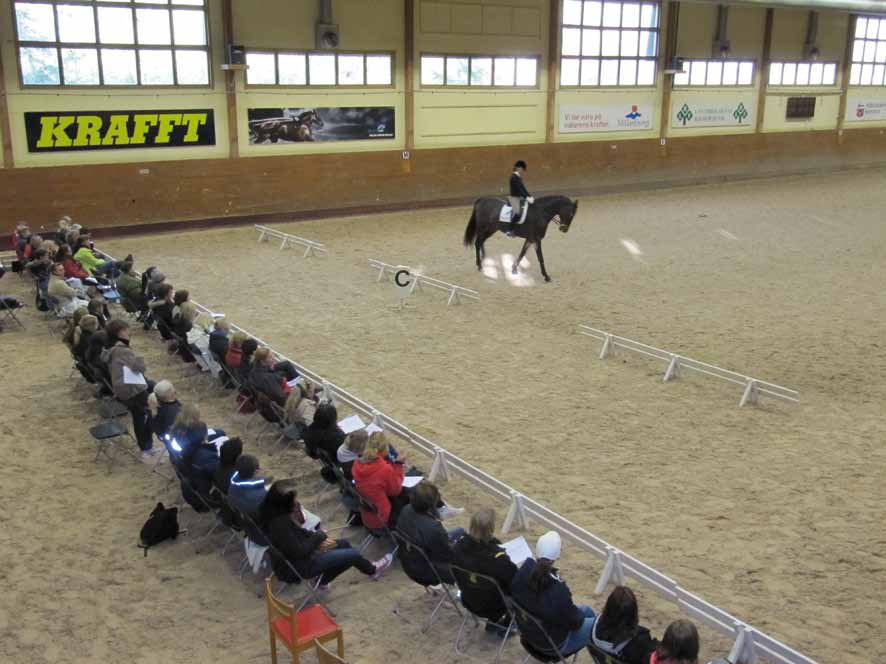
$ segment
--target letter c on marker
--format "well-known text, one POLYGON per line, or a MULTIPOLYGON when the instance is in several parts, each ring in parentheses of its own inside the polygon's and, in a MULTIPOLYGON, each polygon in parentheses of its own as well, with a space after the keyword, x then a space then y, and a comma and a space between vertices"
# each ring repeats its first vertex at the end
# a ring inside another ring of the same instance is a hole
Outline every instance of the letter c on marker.
POLYGON ((401 283, 400 279, 401 275, 410 276, 409 270, 401 269, 396 272, 394 276, 394 280, 397 286, 401 287, 405 287, 410 285, 411 281, 406 281, 401 283))

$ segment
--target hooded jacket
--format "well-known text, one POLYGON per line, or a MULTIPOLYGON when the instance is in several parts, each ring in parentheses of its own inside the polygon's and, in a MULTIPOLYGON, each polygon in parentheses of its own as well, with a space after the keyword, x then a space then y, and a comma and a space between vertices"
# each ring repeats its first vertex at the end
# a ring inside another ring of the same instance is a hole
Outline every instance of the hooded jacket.
MULTIPOLYGON (((303 576, 307 576, 311 559, 319 547, 326 539, 326 534, 321 531, 309 531, 300 527, 294 522, 289 514, 282 514, 270 520, 267 526, 267 534, 269 539, 274 546, 295 568, 303 576)), ((284 563, 278 559, 272 551, 271 559, 274 572, 281 579, 290 582, 294 581, 293 576, 284 563)))
POLYGON ((124 367, 135 373, 144 374, 146 368, 143 358, 137 355, 124 342, 118 341, 115 345, 104 350, 101 356, 103 361, 108 365, 114 396, 121 401, 126 401, 147 390, 147 384, 128 384, 124 382, 124 367))
POLYGON ((211 354, 220 360, 224 359, 229 346, 227 332, 213 329, 209 336, 209 344, 208 346, 211 354))
MULTIPOLYGON (((568 586, 553 573, 547 578, 540 593, 533 592, 529 584, 530 577, 536 565, 536 561, 531 558, 525 561, 516 574, 511 585, 512 596, 516 603, 529 612, 540 621, 554 643, 558 646, 564 642, 570 632, 581 627, 585 619, 584 614, 575 606, 568 586)), ((549 642, 533 625, 524 625, 523 636, 535 647, 548 653, 551 649, 549 642)))
POLYGON ((282 407, 284 405, 289 392, 288 386, 285 386, 281 375, 274 371, 273 368, 262 364, 255 364, 250 372, 249 381, 251 385, 256 391, 260 392, 275 402, 282 407))
MULTIPOLYGON (((420 546, 442 577, 441 568, 446 566, 453 561, 453 551, 449 541, 449 536, 441 522, 429 514, 417 513, 410 504, 403 508, 396 525, 397 529, 413 542, 420 546)), ((411 578, 430 585, 438 583, 436 575, 431 574, 424 560, 417 555, 409 555, 404 546, 399 549, 400 560, 404 569, 411 578)))
MULTIPOLYGON (((352 467, 352 474, 356 490, 377 508, 377 514, 361 511, 362 522, 365 527, 371 529, 381 529, 387 524, 391 510, 390 497, 398 495, 402 492, 402 486, 404 474, 403 464, 397 464, 387 461, 380 455, 372 463, 355 462, 352 467)), ((333 448, 332 459, 336 453, 338 448, 333 448)))
POLYGON ((636 626, 630 633, 609 635, 601 632, 599 628, 600 622, 598 617, 592 630, 591 641, 600 649, 616 657, 626 664, 649 664, 651 655, 656 651, 659 642, 652 637, 648 629, 642 626, 636 626), (616 639, 614 642, 608 639, 616 639))
POLYGON ((74 259, 82 266, 83 270, 93 277, 96 268, 104 262, 95 255, 88 247, 81 247, 74 255, 74 259))

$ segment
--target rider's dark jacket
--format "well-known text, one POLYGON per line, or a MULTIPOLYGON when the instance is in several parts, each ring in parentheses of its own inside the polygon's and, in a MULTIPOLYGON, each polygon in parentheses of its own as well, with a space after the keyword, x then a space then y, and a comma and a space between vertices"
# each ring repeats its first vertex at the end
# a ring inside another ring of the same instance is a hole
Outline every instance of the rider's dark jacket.
POLYGON ((510 196, 517 197, 524 199, 529 198, 530 195, 526 188, 520 175, 515 170, 510 177, 510 196))

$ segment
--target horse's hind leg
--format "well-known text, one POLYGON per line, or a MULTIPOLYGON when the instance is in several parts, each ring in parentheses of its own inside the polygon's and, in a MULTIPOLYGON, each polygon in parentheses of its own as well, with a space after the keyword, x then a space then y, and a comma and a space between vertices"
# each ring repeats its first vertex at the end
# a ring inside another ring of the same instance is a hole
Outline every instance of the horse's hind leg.
POLYGON ((483 247, 483 243, 479 237, 475 241, 476 259, 476 263, 478 271, 482 270, 481 263, 481 259, 485 256, 485 252, 483 247))

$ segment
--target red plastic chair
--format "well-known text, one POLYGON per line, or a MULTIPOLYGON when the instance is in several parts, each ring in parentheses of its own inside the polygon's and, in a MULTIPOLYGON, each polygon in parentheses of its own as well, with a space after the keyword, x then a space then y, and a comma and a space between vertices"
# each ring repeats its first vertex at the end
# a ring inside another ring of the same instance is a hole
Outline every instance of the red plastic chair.
POLYGON ((313 605, 296 612, 294 607, 279 600, 272 592, 272 586, 270 576, 266 581, 266 591, 271 658, 272 664, 277 664, 277 640, 281 641, 291 655, 293 663, 297 664, 300 660, 300 654, 306 650, 315 649, 315 642, 337 641, 338 657, 344 657, 343 633, 338 625, 320 605, 313 605))

